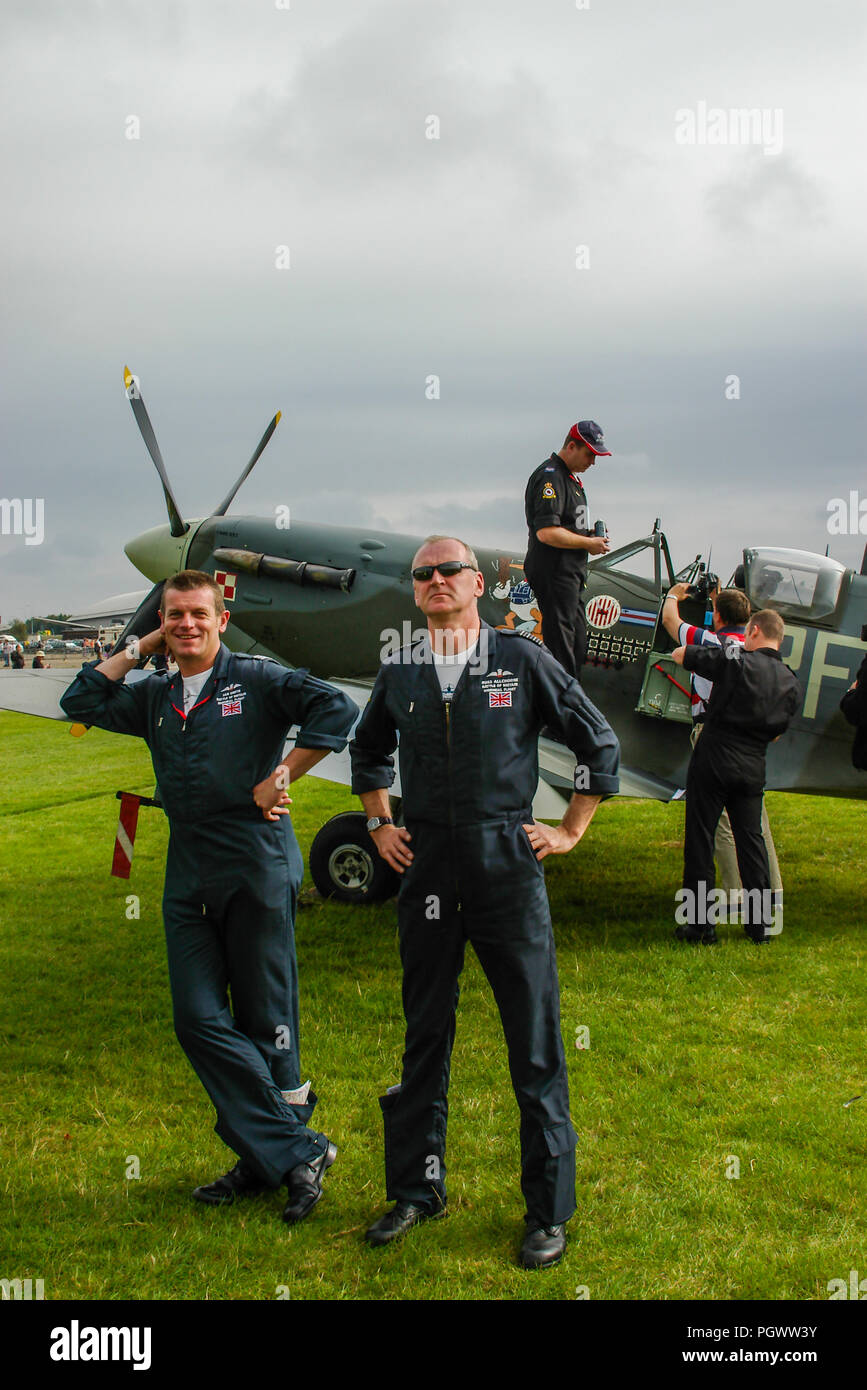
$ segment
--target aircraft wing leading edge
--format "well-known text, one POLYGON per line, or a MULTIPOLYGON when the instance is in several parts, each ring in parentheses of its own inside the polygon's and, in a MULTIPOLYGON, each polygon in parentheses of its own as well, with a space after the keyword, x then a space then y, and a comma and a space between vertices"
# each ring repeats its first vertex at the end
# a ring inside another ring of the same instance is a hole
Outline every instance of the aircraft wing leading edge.
POLYGON ((27 669, 19 671, 12 670, 0 672, 0 709, 40 717, 70 722, 59 705, 59 699, 71 683, 78 671, 67 668, 41 670, 27 669))
MULTIPOLYGON (((77 671, 68 669, 0 671, 0 708, 23 714, 69 722, 59 703, 59 699, 75 677, 77 671)), ((540 780, 533 806, 534 815, 540 819, 559 819, 573 791, 575 759, 569 751, 558 743, 542 738, 539 742, 540 780)), ((683 791, 673 784, 637 769, 621 768, 621 795, 653 799, 668 802, 681 796, 683 791)), ((341 754, 332 753, 307 774, 343 785, 350 786, 351 774, 349 754, 346 748, 341 754)), ((367 702, 371 688, 369 684, 344 681, 331 681, 362 709, 367 702)), ((136 670, 129 673, 127 680, 143 679, 149 672, 136 670)), ((400 776, 397 768, 395 782, 391 790, 393 795, 400 796, 400 776)), ((286 747, 294 747, 294 737, 290 737, 286 747)))
MULTIPOLYGON (((551 740, 542 737, 539 741, 539 761, 540 779, 533 805, 534 815, 539 819, 559 819, 574 790, 575 759, 570 750, 551 740)), ((620 795, 669 802, 682 796, 684 791, 675 784, 637 769, 620 767, 620 795)), ((348 786, 352 783, 348 748, 339 754, 332 753, 306 774, 348 786)), ((332 683, 363 709, 370 695, 371 685, 332 679, 332 683)), ((399 767, 395 758, 395 781, 390 791, 393 796, 401 795, 399 767)), ((287 748, 294 746, 294 737, 287 741, 287 748)))
MULTIPOLYGON (((43 670, 26 669, 19 671, 9 670, 0 672, 0 709, 23 714, 71 723, 68 717, 60 707, 59 700, 78 673, 78 668, 48 668, 43 670)), ((144 678, 152 673, 146 670, 135 669, 125 678, 129 682, 144 678)))

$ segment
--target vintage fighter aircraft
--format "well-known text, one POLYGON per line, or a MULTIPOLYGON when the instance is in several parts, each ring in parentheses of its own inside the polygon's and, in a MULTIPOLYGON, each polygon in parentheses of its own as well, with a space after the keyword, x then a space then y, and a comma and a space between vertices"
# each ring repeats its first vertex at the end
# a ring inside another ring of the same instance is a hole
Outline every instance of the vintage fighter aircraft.
MULTIPOLYGON (((276 414, 235 485, 211 515, 186 522, 177 505, 136 378, 126 368, 124 388, 163 486, 170 523, 144 532, 124 547, 131 561, 153 584, 119 641, 155 628, 162 581, 183 566, 215 574, 232 617, 223 639, 231 649, 272 658, 336 682, 363 708, 385 644, 402 646, 420 626, 409 569, 422 537, 294 521, 280 507, 273 518, 227 516, 228 508, 274 432, 280 416, 276 414)), ((622 746, 621 794, 670 801, 682 795, 689 756, 689 695, 683 671, 669 658, 673 645, 660 622, 664 596, 676 579, 691 583, 695 597, 680 604, 684 620, 700 624, 706 619, 707 573, 701 556, 676 572, 658 519, 648 535, 590 562, 586 594, 589 646, 583 686, 616 730, 622 746)), ((786 620, 785 659, 801 681, 805 696, 801 713, 785 737, 768 750, 768 788, 775 790, 865 798, 867 782, 850 764, 852 733, 837 707, 863 658, 867 617, 867 549, 859 575, 826 556, 784 549, 745 548, 744 585, 754 607, 775 607, 786 620)), ((321 829, 310 851, 311 872, 318 889, 350 901, 374 900, 396 890, 396 875, 379 859, 365 831, 362 813, 337 815, 321 829)), ((518 556, 481 546, 475 550, 487 582, 479 607, 483 618, 494 626, 541 632, 540 614, 518 556)), ((0 678, 0 707, 65 719, 56 701, 71 677, 59 671, 4 673, 0 678)), ((540 781, 533 812, 541 819, 558 819, 571 793, 574 758, 561 744, 540 739, 540 781)), ((331 754, 313 774, 349 783, 349 758, 331 754)), ((399 781, 395 784, 393 805, 399 817, 399 781)))

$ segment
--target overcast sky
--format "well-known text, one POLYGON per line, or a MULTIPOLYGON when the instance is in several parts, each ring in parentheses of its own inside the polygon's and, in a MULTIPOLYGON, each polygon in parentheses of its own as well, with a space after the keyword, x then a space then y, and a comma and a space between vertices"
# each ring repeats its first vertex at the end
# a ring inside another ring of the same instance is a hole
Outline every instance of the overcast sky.
POLYGON ((5 0, 2 11, 3 342, 2 497, 44 500, 44 542, 0 535, 0 616, 83 608, 107 594, 147 586, 123 555, 123 541, 166 518, 160 488, 123 393, 123 364, 136 372, 184 515, 204 516, 220 501, 278 407, 284 420, 231 510, 258 514, 288 502, 296 518, 424 533, 442 529, 524 553, 523 491, 528 475, 580 418, 598 420, 614 453, 588 475, 591 515, 605 518, 615 546, 645 533, 660 515, 677 566, 713 544, 713 568, 729 573, 745 544, 824 550, 858 569, 867 535, 828 536, 828 502, 855 489, 866 500, 864 349, 864 6, 856 0, 733 0, 715 6, 685 0, 403 0, 104 0, 5 0), (764 128, 747 132, 728 114, 743 108, 764 113, 764 128), (439 377, 439 400, 425 396, 429 377, 439 377))

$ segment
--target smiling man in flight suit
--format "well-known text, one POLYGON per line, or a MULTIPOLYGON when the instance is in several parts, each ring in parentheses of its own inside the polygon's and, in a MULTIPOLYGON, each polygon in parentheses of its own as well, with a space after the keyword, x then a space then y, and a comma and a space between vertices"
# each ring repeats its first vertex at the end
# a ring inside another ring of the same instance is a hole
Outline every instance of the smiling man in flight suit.
POLYGON ((541 859, 566 852, 582 837, 602 796, 618 791, 619 747, 615 734, 578 685, 533 636, 497 630, 480 621, 477 604, 485 583, 472 550, 455 538, 429 537, 413 561, 414 596, 429 625, 422 642, 384 661, 350 747, 354 791, 360 795, 376 850, 402 877, 398 908, 406 1035, 401 1084, 380 1099, 384 1117, 387 1196, 397 1205, 366 1232, 370 1245, 385 1245, 446 1208, 445 1159, 448 1078, 465 941, 471 941, 497 1000, 508 1048, 510 1071, 520 1114, 522 1188, 528 1212, 520 1260, 526 1269, 554 1264, 566 1248, 565 1224, 575 1209, 575 1134, 569 1117, 568 1078, 561 1034, 555 950, 541 859), (538 734, 546 723, 576 756, 575 793, 557 827, 534 822, 531 808, 538 781, 538 734), (395 827, 388 810, 398 738, 405 827, 395 827))
POLYGON ((233 654, 219 640, 229 620, 220 588, 209 574, 189 569, 167 579, 160 605, 161 626, 134 646, 82 670, 60 701, 70 718, 143 738, 148 744, 170 828, 163 907, 175 1027, 179 1041, 216 1108, 216 1132, 240 1158, 229 1174, 193 1192, 198 1200, 215 1206, 286 1183, 289 1196, 283 1215, 289 1223, 303 1219, 321 1197, 321 1177, 337 1155, 329 1138, 306 1127, 317 1098, 300 1079, 298 1043, 298 999, 293 917, 304 868, 291 823, 286 788, 332 751, 342 751, 357 708, 343 693, 299 670, 288 670, 274 661, 233 654), (128 685, 122 682, 133 661, 166 650, 177 660, 177 674, 162 672, 128 685), (281 764, 286 733, 293 724, 301 725, 295 748, 281 764))

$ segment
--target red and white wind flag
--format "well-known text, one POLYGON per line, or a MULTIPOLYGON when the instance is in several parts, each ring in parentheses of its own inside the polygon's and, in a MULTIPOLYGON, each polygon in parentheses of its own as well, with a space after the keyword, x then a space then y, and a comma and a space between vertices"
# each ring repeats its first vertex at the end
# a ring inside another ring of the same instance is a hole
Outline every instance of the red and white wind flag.
POLYGON ((123 792, 120 796, 120 813, 111 872, 113 876, 129 879, 141 797, 133 794, 123 792))

